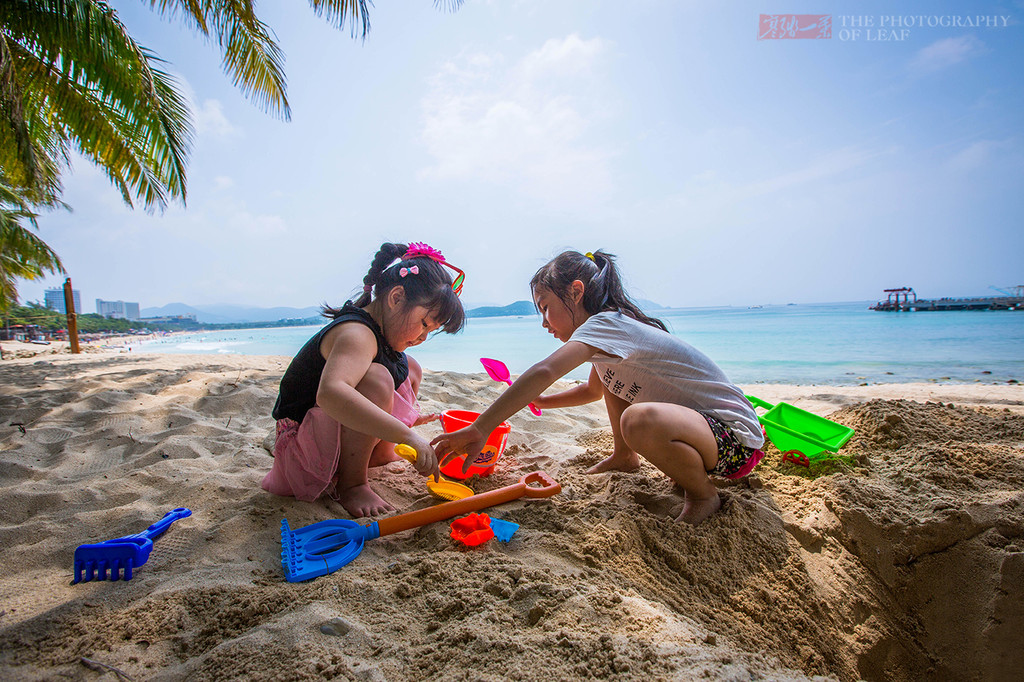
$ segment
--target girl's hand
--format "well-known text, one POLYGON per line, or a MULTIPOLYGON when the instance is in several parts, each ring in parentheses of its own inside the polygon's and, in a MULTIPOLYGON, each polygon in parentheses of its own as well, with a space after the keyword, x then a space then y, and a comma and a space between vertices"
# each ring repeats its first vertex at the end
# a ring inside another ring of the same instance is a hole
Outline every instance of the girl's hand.
POLYGON ((417 418, 412 426, 417 426, 434 421, 439 420, 441 414, 435 413, 427 415, 422 415, 417 418))
POLYGON ((434 448, 422 437, 414 433, 406 438, 405 443, 411 447, 416 451, 416 459, 414 466, 421 475, 438 478, 440 474, 438 460, 435 454, 434 448))
POLYGON ((486 442, 486 436, 474 425, 472 424, 455 432, 443 434, 434 438, 431 442, 441 465, 443 465, 462 454, 467 454, 462 469, 464 473, 468 470, 472 463, 480 453, 486 442))

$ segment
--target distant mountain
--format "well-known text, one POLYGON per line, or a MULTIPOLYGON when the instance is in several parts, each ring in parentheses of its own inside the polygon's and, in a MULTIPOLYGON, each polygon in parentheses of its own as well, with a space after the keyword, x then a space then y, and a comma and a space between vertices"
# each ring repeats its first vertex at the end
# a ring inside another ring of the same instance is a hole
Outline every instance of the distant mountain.
POLYGON ((515 316, 536 315, 536 310, 534 304, 529 301, 521 300, 505 306, 487 306, 475 308, 467 311, 467 317, 472 318, 510 316, 515 316))
POLYGON ((224 320, 205 320, 206 316, 204 312, 196 308, 183 303, 171 303, 166 305, 158 307, 142 308, 140 313, 143 318, 172 316, 183 315, 195 315, 198 321, 202 315, 203 321, 213 321, 220 322, 224 320))
MULTIPOLYGON (((472 318, 488 317, 537 315, 534 303, 525 300, 521 300, 505 306, 485 306, 473 308, 467 311, 467 317, 472 318)), ((645 311, 668 310, 666 307, 651 301, 643 299, 636 299, 637 304, 645 311)))
MULTIPOLYGON (((231 304, 190 305, 178 302, 158 307, 143 308, 140 312, 143 318, 183 315, 194 315, 198 322, 214 324, 273 322, 284 319, 296 319, 319 318, 320 307, 295 308, 291 307, 260 308, 231 304)), ((536 309, 531 301, 522 300, 503 306, 481 306, 467 310, 467 317, 471 318, 537 315, 536 309)), ((666 307, 640 298, 637 302, 644 311, 662 310, 666 307)))
POLYGON ((192 306, 182 303, 172 303, 159 307, 145 308, 140 311, 142 318, 182 315, 195 315, 197 322, 219 324, 260 322, 272 322, 284 319, 301 319, 317 317, 319 313, 319 307, 296 308, 292 307, 259 308, 228 304, 217 304, 192 306))
POLYGON ((650 311, 663 310, 668 309, 667 307, 651 301, 644 299, 635 299, 636 304, 644 311, 650 311))
POLYGON ((313 306, 301 308, 287 307, 259 308, 228 304, 215 304, 211 305, 195 306, 206 314, 223 316, 229 318, 233 322, 246 322, 275 321, 283 319, 304 319, 320 316, 320 306, 313 306))

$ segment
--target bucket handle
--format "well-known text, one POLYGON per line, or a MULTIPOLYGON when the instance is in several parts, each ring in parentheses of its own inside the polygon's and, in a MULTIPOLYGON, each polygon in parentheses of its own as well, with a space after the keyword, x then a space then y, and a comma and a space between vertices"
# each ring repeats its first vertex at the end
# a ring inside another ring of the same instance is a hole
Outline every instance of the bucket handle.
POLYGON ((755 407, 760 407, 769 410, 773 409, 776 406, 772 404, 751 395, 745 395, 746 399, 755 407))

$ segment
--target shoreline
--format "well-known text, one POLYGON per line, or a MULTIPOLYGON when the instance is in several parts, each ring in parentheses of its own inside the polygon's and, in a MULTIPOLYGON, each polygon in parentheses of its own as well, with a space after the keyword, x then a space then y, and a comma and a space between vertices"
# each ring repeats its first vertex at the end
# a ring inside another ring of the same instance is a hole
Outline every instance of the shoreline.
MULTIPOLYGON (((70 341, 52 340, 44 344, 9 340, 1 340, 0 347, 2 351, 3 361, 30 358, 38 356, 62 356, 75 357, 70 351, 70 341)), ((81 354, 117 354, 129 351, 133 343, 159 338, 164 333, 153 333, 151 334, 129 334, 105 336, 101 338, 85 340, 80 340, 79 345, 81 354)))
MULTIPOLYGON (((831 382, 827 381, 811 382, 736 382, 746 393, 755 395, 770 402, 774 399, 787 401, 786 391, 779 391, 777 387, 833 389, 844 395, 862 395, 871 393, 870 389, 877 387, 906 387, 916 394, 925 395, 942 393, 940 387, 963 386, 975 386, 981 388, 1024 386, 1016 379, 993 381, 977 378, 972 381, 952 379, 937 379, 924 381, 894 377, 889 381, 865 382, 862 377, 853 380, 844 377, 831 382), (935 391, 929 391, 924 387, 932 387, 935 391)), ((118 356, 129 353, 134 356, 204 358, 212 362, 219 358, 231 357, 250 358, 250 363, 257 366, 268 360, 290 362, 292 356, 276 355, 253 355, 234 353, 168 353, 152 350, 140 350, 134 345, 138 341, 192 334, 195 332, 170 332, 143 336, 126 335, 80 344, 82 354, 118 356)), ((9 361, 35 359, 73 358, 67 341, 52 341, 49 346, 15 341, 0 341, 3 357, 1 364, 9 361)), ((432 370, 425 366, 425 370, 440 372, 452 372, 452 370, 432 370)), ((883 391, 888 396, 894 395, 894 391, 883 391)))

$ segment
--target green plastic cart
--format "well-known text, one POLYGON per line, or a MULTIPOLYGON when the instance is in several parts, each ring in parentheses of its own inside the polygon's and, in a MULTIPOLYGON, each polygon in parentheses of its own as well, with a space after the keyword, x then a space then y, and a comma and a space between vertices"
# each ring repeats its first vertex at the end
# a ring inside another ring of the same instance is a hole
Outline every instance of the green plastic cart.
POLYGON ((751 395, 745 396, 756 408, 760 407, 767 411, 763 414, 758 414, 758 418, 771 442, 783 453, 783 461, 792 461, 809 467, 809 459, 826 458, 830 455, 822 453, 835 453, 855 435, 853 429, 783 402, 774 405, 751 395))

